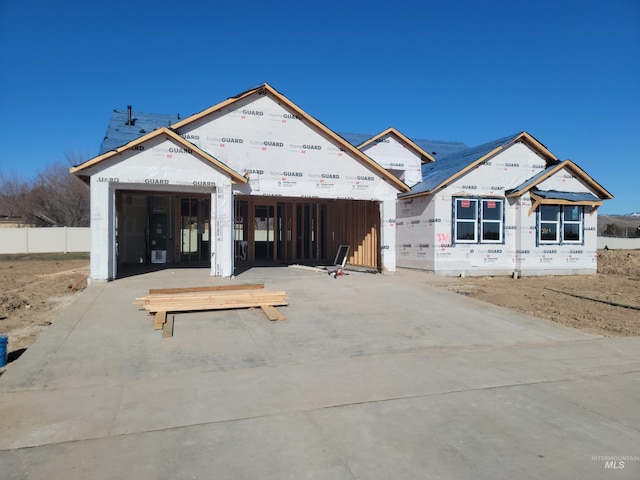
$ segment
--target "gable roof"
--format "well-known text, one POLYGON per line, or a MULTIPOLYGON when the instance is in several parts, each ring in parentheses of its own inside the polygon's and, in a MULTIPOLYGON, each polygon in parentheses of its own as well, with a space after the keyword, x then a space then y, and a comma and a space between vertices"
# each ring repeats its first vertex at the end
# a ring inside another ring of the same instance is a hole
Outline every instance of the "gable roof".
POLYGON ((215 158, 195 145, 181 137, 171 129, 165 127, 161 127, 126 144, 97 156, 79 165, 75 166, 70 169, 70 173, 82 176, 79 172, 96 165, 104 161, 157 137, 164 136, 169 139, 174 141, 187 149, 192 151, 203 159, 228 175, 234 183, 247 183, 248 179, 215 158))
POLYGON ((180 120, 180 116, 176 115, 136 112, 131 112, 132 122, 129 122, 129 110, 115 110, 114 108, 107 131, 100 148, 99 155, 111 150, 115 149, 140 137, 158 128, 167 127, 180 120))
POLYGON ((352 145, 339 135, 327 127, 322 123, 307 113, 286 97, 278 92, 268 84, 265 83, 257 87, 246 91, 234 97, 228 99, 180 121, 172 125, 172 129, 177 130, 205 117, 230 106, 256 93, 269 95, 279 103, 284 105, 292 111, 302 120, 311 125, 330 138, 346 151, 366 166, 370 168, 389 183, 402 192, 408 192, 411 188, 389 172, 369 157, 352 145))
POLYGON ((423 181, 415 185, 409 193, 400 196, 409 197, 431 194, 446 186, 480 164, 490 159, 513 144, 521 142, 525 143, 546 159, 548 164, 557 162, 558 158, 526 131, 521 133, 508 136, 474 147, 470 148, 422 166, 422 173, 423 181))
MULTIPOLYGON (((430 152, 429 155, 436 159, 443 158, 458 152, 468 149, 468 146, 462 142, 421 139, 414 138, 412 139, 406 138, 426 152, 430 152)), ((339 132, 337 133, 354 146, 359 147, 368 142, 373 137, 369 134, 339 132)))
MULTIPOLYGON (((522 184, 504 193, 509 197, 517 197, 531 190, 545 180, 559 171, 565 168, 582 181, 597 194, 599 199, 612 199, 613 195, 610 193, 594 180, 583 170, 570 160, 566 160, 550 166, 540 172, 522 184)), ((544 197, 547 198, 554 198, 552 197, 544 197)))
POLYGON ((423 163, 430 162, 434 162, 435 158, 411 140, 394 128, 391 127, 372 137, 356 147, 361 150, 365 147, 388 135, 393 136, 402 144, 403 144, 409 149, 420 156, 423 163))

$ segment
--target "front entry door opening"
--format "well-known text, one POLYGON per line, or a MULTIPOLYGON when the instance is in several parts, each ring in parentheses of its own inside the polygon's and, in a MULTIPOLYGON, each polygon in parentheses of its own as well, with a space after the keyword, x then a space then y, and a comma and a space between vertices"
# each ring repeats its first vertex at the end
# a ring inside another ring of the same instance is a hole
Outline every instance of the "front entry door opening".
POLYGON ((180 261, 184 263, 197 263, 209 260, 210 250, 210 204, 208 199, 200 198, 180 198, 180 261))
POLYGON ((276 259, 274 253, 275 227, 275 209, 273 205, 255 205, 254 210, 254 254, 256 261, 267 261, 276 259))

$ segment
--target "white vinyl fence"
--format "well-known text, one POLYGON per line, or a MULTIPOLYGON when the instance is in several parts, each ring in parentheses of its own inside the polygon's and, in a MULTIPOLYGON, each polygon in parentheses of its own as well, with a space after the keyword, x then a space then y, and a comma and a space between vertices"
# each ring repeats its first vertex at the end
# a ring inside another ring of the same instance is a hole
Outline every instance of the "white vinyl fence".
POLYGON ((28 227, 26 228, 0 228, 0 254, 46 253, 90 252, 90 227, 57 227, 35 228, 28 227))
POLYGON ((597 242, 597 249, 604 249, 606 245, 610 249, 640 249, 640 238, 630 238, 608 237, 598 237, 597 242))

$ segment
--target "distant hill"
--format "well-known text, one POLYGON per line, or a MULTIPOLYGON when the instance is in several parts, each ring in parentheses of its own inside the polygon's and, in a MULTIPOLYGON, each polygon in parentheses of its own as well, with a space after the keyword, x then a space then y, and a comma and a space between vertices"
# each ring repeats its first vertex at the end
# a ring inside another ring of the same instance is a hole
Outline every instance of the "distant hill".
POLYGON ((616 217, 640 217, 640 212, 633 212, 635 213, 623 214, 611 214, 607 216, 616 217))
POLYGON ((623 215, 598 215, 598 235, 622 237, 640 237, 640 212, 623 215))

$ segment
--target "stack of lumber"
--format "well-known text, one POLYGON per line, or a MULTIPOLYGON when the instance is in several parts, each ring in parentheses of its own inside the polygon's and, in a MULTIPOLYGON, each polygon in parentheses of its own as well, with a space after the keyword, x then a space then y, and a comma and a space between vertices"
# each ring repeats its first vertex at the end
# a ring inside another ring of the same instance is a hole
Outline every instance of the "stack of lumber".
POLYGON ((265 290, 263 284, 248 284, 246 285, 233 285, 150 290, 148 295, 136 298, 135 304, 141 305, 148 312, 156 314, 156 324, 163 325, 166 321, 166 312, 172 312, 201 311, 260 307, 270 320, 285 320, 285 317, 274 307, 288 305, 286 298, 286 292, 265 290))

